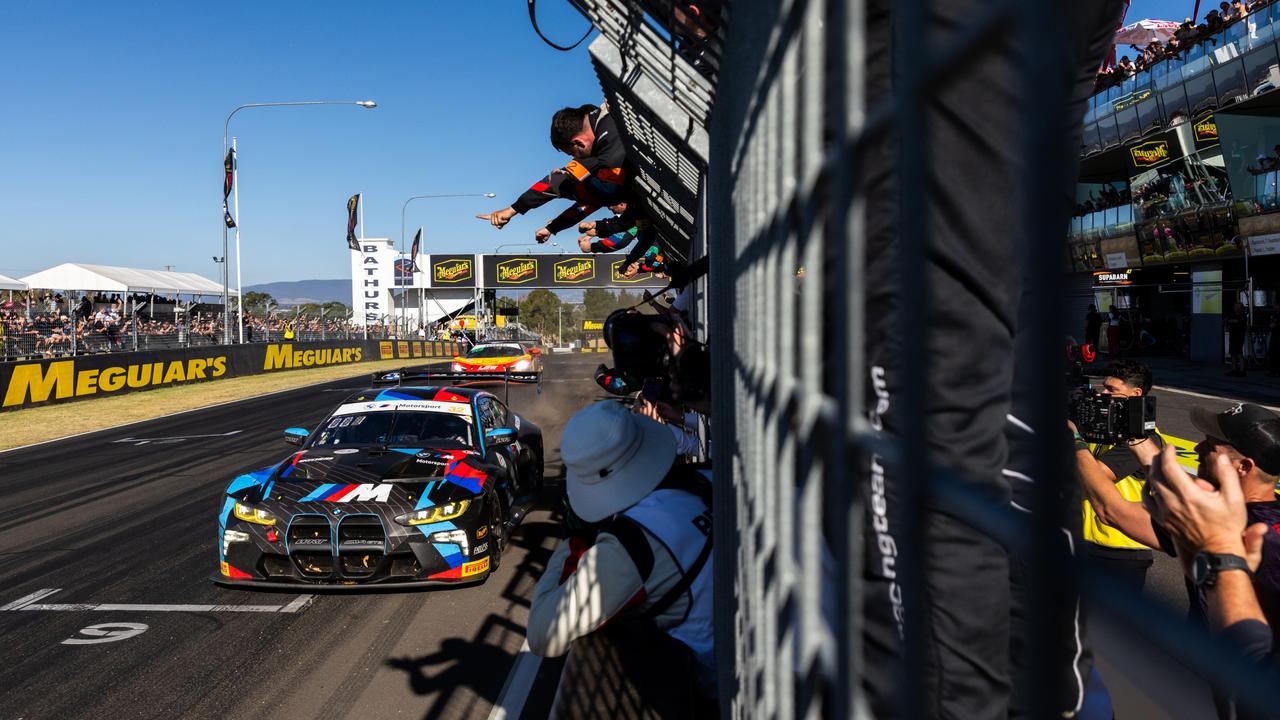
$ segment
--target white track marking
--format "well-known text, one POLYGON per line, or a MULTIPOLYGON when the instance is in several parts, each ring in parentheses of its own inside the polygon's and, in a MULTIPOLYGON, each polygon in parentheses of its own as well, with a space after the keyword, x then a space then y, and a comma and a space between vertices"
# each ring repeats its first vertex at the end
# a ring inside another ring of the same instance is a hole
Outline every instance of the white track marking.
POLYGON ((192 439, 214 438, 231 436, 242 432, 242 430, 233 430, 225 433, 211 434, 188 436, 180 436, 160 438, 126 438, 114 441, 113 444, 120 443, 127 443, 136 445, 155 444, 170 444, 177 443, 192 439))
POLYGON ((543 658, 532 653, 526 639, 523 643, 511 670, 487 720, 514 720, 520 717, 543 658))
POLYGON ((301 595, 283 607, 279 612, 286 613, 296 613, 301 612, 309 606, 314 601, 315 595, 301 595))
POLYGON ((60 589, 41 589, 8 604, 0 607, 0 611, 7 611, 20 610, 25 606, 38 601, 54 594, 60 591, 60 589))
POLYGON ((83 603, 49 604, 36 602, 61 591, 61 589, 42 589, 1 607, 0 611, 73 612, 142 612, 235 613, 300 613, 308 607, 314 599, 314 595, 301 595, 286 605, 208 604, 152 604, 130 603, 83 603))
POLYGON ((66 645, 82 645, 114 642, 127 639, 139 635, 147 630, 148 626, 141 623, 123 622, 119 623, 106 623, 89 626, 78 631, 89 638, 68 638, 60 643, 66 645))
MULTIPOLYGON (((1214 395, 1202 393, 1171 387, 1155 385, 1153 389, 1157 390, 1207 399, 1223 401, 1229 403, 1241 403, 1246 401, 1214 395)), ((1274 412, 1280 412, 1280 407, 1272 406, 1260 405, 1274 412)))

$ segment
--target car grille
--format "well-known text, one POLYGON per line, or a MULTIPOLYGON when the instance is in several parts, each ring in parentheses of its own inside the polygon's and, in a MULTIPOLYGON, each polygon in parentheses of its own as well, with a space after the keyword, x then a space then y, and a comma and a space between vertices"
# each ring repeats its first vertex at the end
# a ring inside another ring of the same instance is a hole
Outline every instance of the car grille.
POLYGON ((380 521, 376 516, 355 515, 343 518, 338 524, 338 551, 340 568, 343 575, 350 577, 362 577, 371 575, 378 570, 386 551, 386 536, 380 521))
POLYGON ((333 573, 333 560, 331 530, 328 519, 321 515, 301 515, 295 517, 289 526, 286 539, 290 555, 297 569, 305 576, 327 576, 333 573))

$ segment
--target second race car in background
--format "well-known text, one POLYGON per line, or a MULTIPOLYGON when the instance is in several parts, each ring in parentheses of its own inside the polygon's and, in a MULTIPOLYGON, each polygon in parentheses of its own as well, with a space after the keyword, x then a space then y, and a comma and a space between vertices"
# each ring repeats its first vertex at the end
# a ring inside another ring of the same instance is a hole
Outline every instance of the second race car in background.
POLYGON ((520 382, 538 382, 542 372, 541 349, 512 341, 483 343, 474 346, 464 355, 454 357, 451 366, 453 375, 469 378, 499 378, 520 382))
POLYGON ((483 580, 497 568, 508 540, 542 482, 543 442, 541 431, 488 392, 463 387, 405 387, 357 392, 346 399, 312 431, 290 427, 284 438, 302 448, 278 464, 237 477, 225 491, 218 518, 219 584, 250 586, 299 586, 425 585, 483 580))

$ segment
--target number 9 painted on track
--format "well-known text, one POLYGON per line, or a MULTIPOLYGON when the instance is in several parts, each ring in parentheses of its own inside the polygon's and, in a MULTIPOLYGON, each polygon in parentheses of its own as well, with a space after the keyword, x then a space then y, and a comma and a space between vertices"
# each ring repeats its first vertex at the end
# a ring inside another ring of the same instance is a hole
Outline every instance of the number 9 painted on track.
POLYGON ((148 629, 147 625, 139 623, 118 622, 120 623, 106 623, 93 625, 83 628, 78 632, 89 637, 85 638, 75 637, 64 640, 60 644, 74 645, 96 644, 114 642, 130 638, 141 634, 148 629))

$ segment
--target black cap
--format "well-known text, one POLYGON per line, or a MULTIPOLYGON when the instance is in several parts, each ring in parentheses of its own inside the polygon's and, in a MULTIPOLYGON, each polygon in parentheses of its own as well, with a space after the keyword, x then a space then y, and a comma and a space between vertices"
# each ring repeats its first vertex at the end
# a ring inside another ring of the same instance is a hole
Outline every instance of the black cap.
POLYGON ((1207 435, 1225 441, 1246 457, 1250 458, 1262 471, 1272 475, 1280 474, 1280 416, 1258 405, 1242 403, 1216 414, 1201 407, 1193 408, 1190 414, 1193 425, 1207 435))

